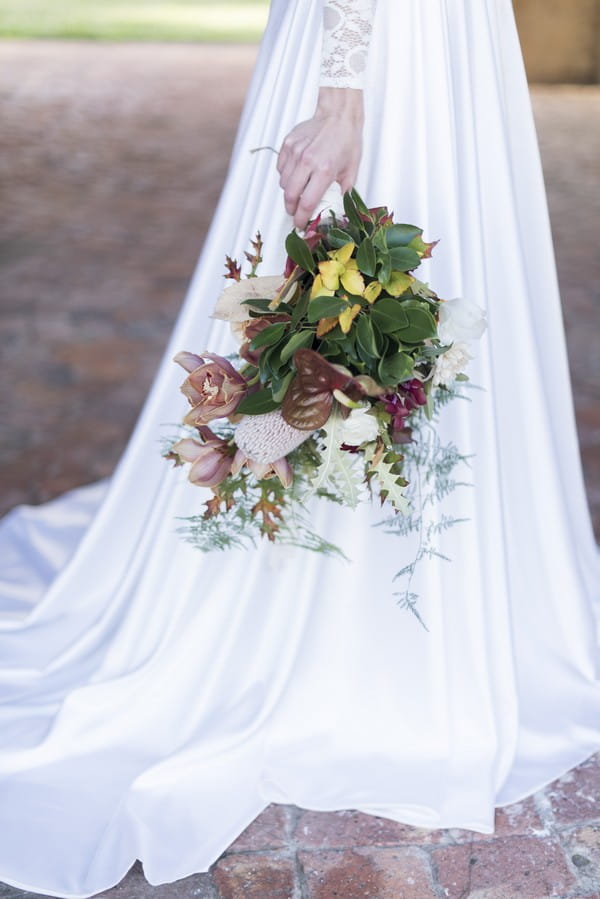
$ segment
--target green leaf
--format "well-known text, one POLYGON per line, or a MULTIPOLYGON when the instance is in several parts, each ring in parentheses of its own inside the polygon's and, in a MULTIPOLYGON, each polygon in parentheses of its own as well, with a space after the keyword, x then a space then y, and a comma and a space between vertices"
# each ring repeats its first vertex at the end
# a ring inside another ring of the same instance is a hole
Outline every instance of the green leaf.
POLYGON ((364 274, 370 277, 374 277, 376 269, 376 258, 373 244, 370 238, 365 238, 358 248, 356 258, 357 264, 360 271, 364 274))
POLYGON ((300 296, 296 303, 292 308, 291 321, 291 325, 292 329, 296 328, 300 321, 305 317, 308 307, 310 299, 310 295, 308 291, 304 291, 300 296))
POLYGON ((278 403, 282 403, 290 383, 294 376, 294 371, 290 371, 279 381, 273 381, 272 386, 272 390, 273 400, 278 403))
POLYGON ((389 347, 392 346, 390 338, 382 333, 371 317, 371 322, 375 337, 379 357, 388 354, 389 347))
POLYGON ((385 229, 379 227, 373 234, 371 239, 376 250, 384 253, 388 251, 385 234, 385 229))
POLYGON ((363 223, 350 192, 346 192, 343 196, 344 211, 350 223, 360 230, 363 230, 363 223))
POLYGON ((339 342, 339 345, 344 352, 351 352, 354 348, 356 341, 356 332, 355 328, 351 328, 351 330, 346 334, 342 334, 342 338, 339 342))
POLYGON ((378 261, 380 268, 378 279, 381 284, 384 285, 390 280, 392 268, 391 255, 387 253, 380 253, 378 257, 378 261))
POLYGON ((351 197, 358 211, 364 215, 371 217, 371 214, 369 210, 357 190, 353 187, 350 192, 351 197))
POLYGON ((425 299, 436 298, 437 294, 429 288, 428 284, 419 280, 420 279, 415 278, 411 286, 411 292, 414 294, 424 298, 425 299))
POLYGON ((250 298, 252 299, 242 300, 240 305, 247 305, 254 308, 259 311, 265 312, 270 311, 269 307, 272 300, 270 299, 258 299, 250 298))
POLYGON ((331 228, 327 233, 327 239, 332 248, 338 249, 350 242, 353 242, 353 237, 346 231, 336 228, 331 228))
POLYGON ((315 265, 311 250, 306 242, 298 235, 296 231, 292 231, 288 235, 285 242, 285 247, 289 257, 305 271, 313 273, 315 270, 315 265))
POLYGON ((402 352, 398 352, 393 355, 380 360, 377 373, 381 384, 385 386, 398 384, 407 379, 411 376, 413 369, 413 359, 407 354, 402 352))
POLYGON ((261 347, 271 346, 278 342, 283 335, 288 326, 288 322, 279 322, 268 326, 253 338, 250 344, 250 349, 255 350, 261 347))
POLYGON ((356 321, 356 335, 357 343, 367 356, 376 359, 378 356, 378 349, 372 324, 370 318, 366 315, 360 314, 356 321))
POLYGON ((329 361, 336 364, 340 364, 344 365, 347 364, 347 354, 343 352, 339 344, 337 343, 324 340, 319 344, 319 353, 329 361))
POLYGON ((314 337, 314 331, 304 330, 295 333, 291 336, 281 351, 280 358, 282 363, 286 363, 293 355, 297 349, 306 347, 310 348, 312 345, 314 337))
POLYGON ((308 321, 313 323, 323 318, 336 316, 348 306, 347 301, 334 296, 317 297, 310 301, 307 312, 307 317, 308 321))
POLYGON ((285 338, 276 344, 266 349, 264 353, 267 369, 271 371, 273 376, 277 377, 279 371, 284 363, 281 361, 281 353, 285 343, 285 338))
POLYGON ((409 322, 408 317, 401 302, 395 299, 386 297, 380 297, 374 304, 371 311, 371 315, 374 322, 382 333, 386 334, 395 332, 401 328, 408 326, 409 322))
POLYGON ((236 413, 251 415, 256 415, 261 414, 275 410, 280 404, 273 399, 271 388, 265 388, 244 398, 237 408, 236 413))
POLYGON ((385 230, 386 243, 389 248, 400 247, 405 247, 416 237, 422 235, 423 230, 413 225, 405 224, 394 224, 385 230))
POLYGON ((427 306, 417 301, 409 301, 402 303, 403 308, 408 318, 408 325, 400 330, 398 334, 399 339, 405 343, 417 343, 437 335, 437 325, 434 317, 427 306))
POLYGON ((421 260, 419 254, 414 250, 407 247, 397 247, 390 250, 390 256, 393 270, 404 272, 411 270, 419 266, 421 260))

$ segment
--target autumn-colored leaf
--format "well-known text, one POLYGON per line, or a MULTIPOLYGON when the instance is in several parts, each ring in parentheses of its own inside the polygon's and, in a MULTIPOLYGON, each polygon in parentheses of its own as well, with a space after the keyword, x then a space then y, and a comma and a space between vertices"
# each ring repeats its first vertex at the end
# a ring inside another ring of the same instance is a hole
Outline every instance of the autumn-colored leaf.
POLYGON ((334 328, 336 327, 338 321, 338 317, 331 317, 325 318, 319 320, 316 333, 317 337, 322 337, 334 328))
POLYGON ((241 281, 241 267, 236 260, 232 258, 228 255, 226 255, 225 260, 226 273, 225 277, 237 281, 241 281))

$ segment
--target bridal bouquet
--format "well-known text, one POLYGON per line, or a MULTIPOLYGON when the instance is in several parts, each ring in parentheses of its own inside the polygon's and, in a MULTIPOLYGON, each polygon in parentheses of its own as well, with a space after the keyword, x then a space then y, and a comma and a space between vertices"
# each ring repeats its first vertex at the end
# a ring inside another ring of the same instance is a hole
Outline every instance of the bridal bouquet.
MULTIPOLYGON (((416 502, 415 479, 428 481, 431 502, 457 484, 450 472, 463 457, 454 446, 440 446, 433 424, 439 407, 459 394, 457 384, 468 379, 463 370, 471 357, 467 341, 481 336, 486 326, 481 308, 463 299, 443 300, 413 273, 439 242, 424 242, 422 228, 394 222, 386 207, 368 209, 356 190, 344 194, 344 215, 319 216, 309 223, 302 237, 294 230, 286 238, 287 263, 282 275, 257 277, 263 245, 259 233, 246 256, 251 268, 245 279, 236 260, 226 257, 227 276, 233 283, 219 296, 212 316, 229 322, 240 349, 229 359, 207 351, 178 353, 174 359, 188 374, 181 388, 191 407, 183 422, 188 433, 170 445, 165 455, 178 465, 189 462, 189 481, 210 491, 202 513, 188 520, 187 535, 202 551, 254 544, 257 537, 331 553, 342 551, 313 532, 307 504, 314 496, 352 508, 374 497, 391 512, 386 524, 403 534, 421 527, 425 494, 420 483, 420 503, 416 502)), ((422 555, 433 552, 427 541, 420 541, 422 555)), ((407 590, 403 599, 414 609, 414 595, 407 590)), ((448 518, 437 523, 437 529, 451 524, 448 518)), ((397 574, 413 570, 416 560, 397 574)))

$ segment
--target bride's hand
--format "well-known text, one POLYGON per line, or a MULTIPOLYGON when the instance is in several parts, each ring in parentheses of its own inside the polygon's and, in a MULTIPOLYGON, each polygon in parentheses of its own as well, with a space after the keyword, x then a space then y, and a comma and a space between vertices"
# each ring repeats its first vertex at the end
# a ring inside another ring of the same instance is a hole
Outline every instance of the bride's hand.
POLYGON ((284 140, 278 158, 277 168, 280 174, 280 185, 284 191, 285 210, 292 216, 296 227, 304 228, 326 190, 337 180, 343 193, 354 186, 362 151, 363 106, 362 91, 348 88, 329 88, 321 87, 317 108, 312 118, 295 126, 284 140))

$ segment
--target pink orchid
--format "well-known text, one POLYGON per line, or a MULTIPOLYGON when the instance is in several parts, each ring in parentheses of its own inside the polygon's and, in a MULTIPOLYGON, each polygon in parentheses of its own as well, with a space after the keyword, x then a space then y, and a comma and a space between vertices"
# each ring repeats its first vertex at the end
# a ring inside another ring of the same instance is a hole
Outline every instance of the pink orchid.
POLYGON ((202 426, 214 419, 228 416, 234 413, 237 407, 248 391, 247 382, 228 360, 218 355, 206 352, 200 356, 184 351, 177 354, 173 360, 182 366, 189 374, 180 389, 188 399, 192 409, 184 418, 185 423, 194 426, 202 426))
POLYGON ((172 448, 172 452, 176 454, 182 461, 191 463, 188 479, 197 486, 213 488, 222 482, 231 472, 233 460, 232 451, 227 441, 216 436, 209 428, 201 427, 200 432, 205 441, 201 443, 193 438, 184 438, 176 443, 172 448))
POLYGON ((278 476, 283 486, 287 488, 292 484, 293 478, 293 474, 291 466, 287 459, 283 457, 272 462, 259 462, 248 458, 242 450, 238 449, 233 458, 231 469, 231 475, 237 475, 245 464, 258 480, 266 479, 274 476, 278 476))

